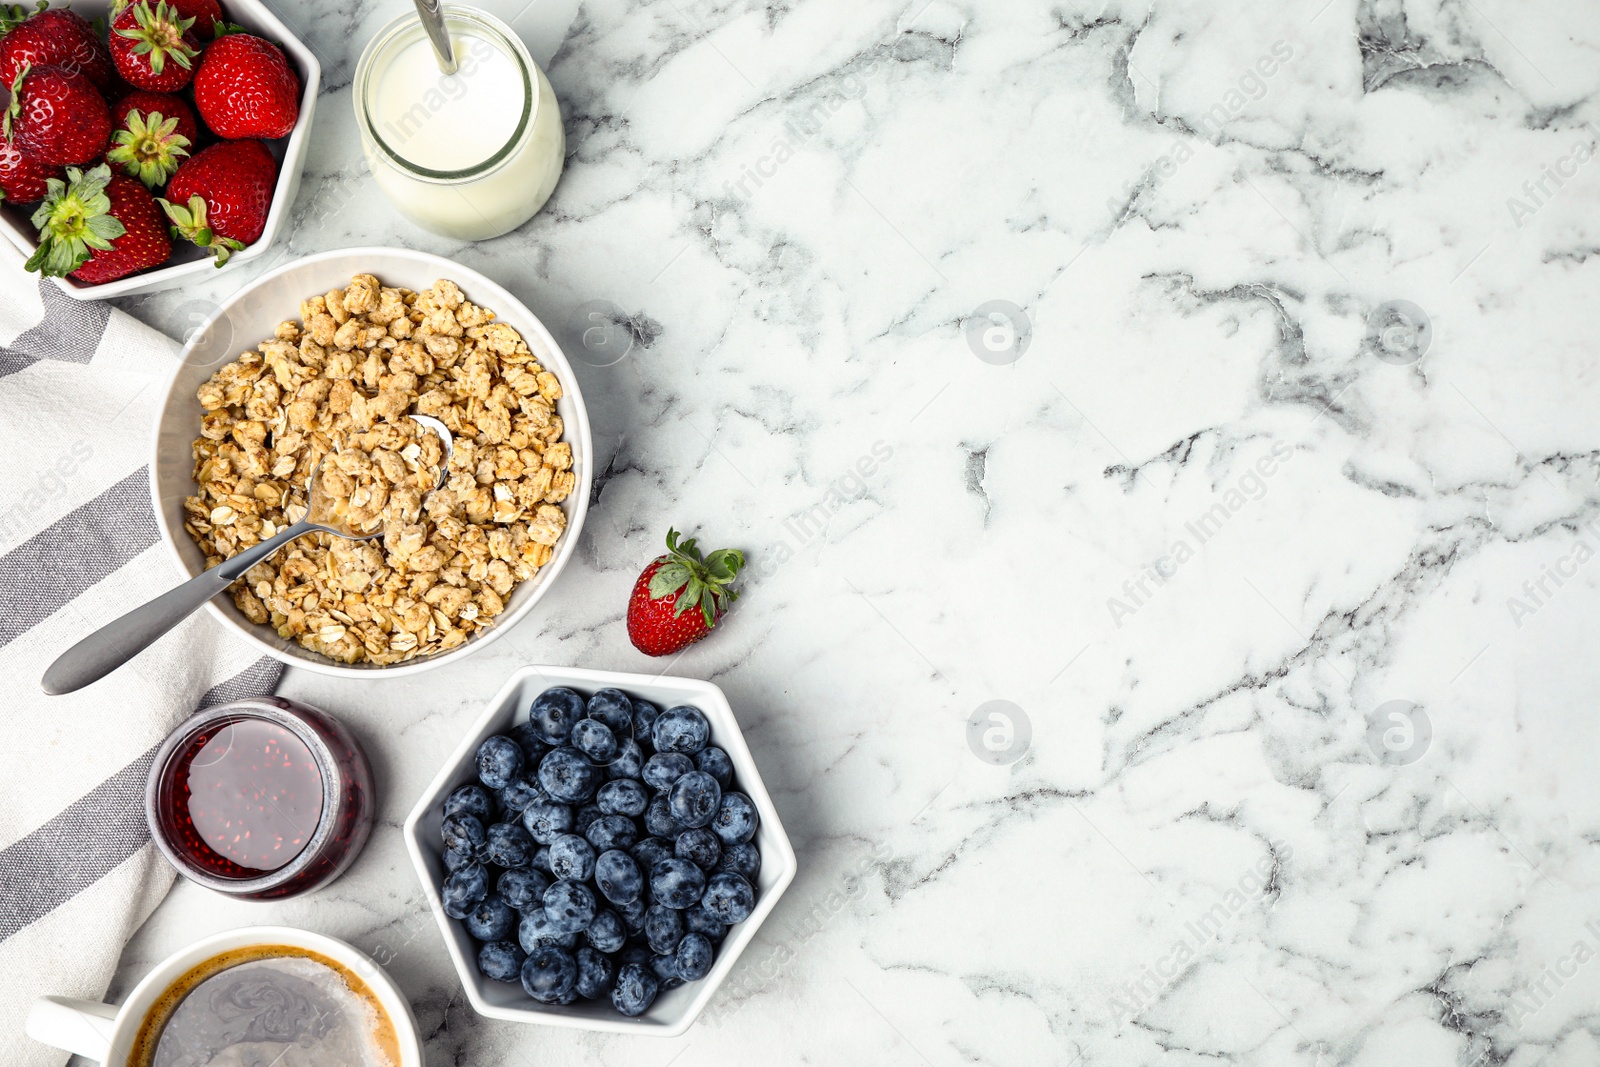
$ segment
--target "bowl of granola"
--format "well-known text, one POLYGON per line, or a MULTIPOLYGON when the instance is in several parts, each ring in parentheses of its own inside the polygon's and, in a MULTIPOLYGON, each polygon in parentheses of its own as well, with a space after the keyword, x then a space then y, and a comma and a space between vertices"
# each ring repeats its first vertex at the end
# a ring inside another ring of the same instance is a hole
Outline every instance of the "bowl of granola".
POLYGON ((264 275, 227 300, 188 340, 171 380, 155 432, 150 479, 159 532, 183 575, 191 576, 280 531, 306 514, 310 478, 327 456, 352 485, 378 536, 354 541, 313 533, 288 545, 207 606, 214 618, 273 657, 322 673, 353 676, 412 673, 451 662, 496 639, 541 600, 572 555, 586 512, 592 474, 590 426, 571 366, 545 325, 511 294, 482 274, 441 257, 405 248, 354 248, 312 255, 264 275), (413 414, 438 419, 454 442, 436 489, 421 491, 416 450, 403 430, 413 414))

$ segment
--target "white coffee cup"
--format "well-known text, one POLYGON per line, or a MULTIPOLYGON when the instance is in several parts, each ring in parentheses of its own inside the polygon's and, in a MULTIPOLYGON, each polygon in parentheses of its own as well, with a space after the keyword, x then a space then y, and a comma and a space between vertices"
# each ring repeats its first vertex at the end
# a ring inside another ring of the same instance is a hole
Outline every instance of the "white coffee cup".
POLYGON ((156 1000, 194 966, 223 953, 242 948, 266 945, 284 945, 314 951, 347 967, 364 981, 385 1010, 396 1034, 401 1060, 397 1067, 424 1067, 423 1051, 410 1005, 380 966, 352 945, 324 935, 286 927, 252 927, 212 935, 174 954, 143 977, 120 1007, 73 998, 46 996, 36 999, 25 1024, 28 1036, 59 1049, 72 1052, 109 1067, 124 1067, 139 1029, 156 1000))

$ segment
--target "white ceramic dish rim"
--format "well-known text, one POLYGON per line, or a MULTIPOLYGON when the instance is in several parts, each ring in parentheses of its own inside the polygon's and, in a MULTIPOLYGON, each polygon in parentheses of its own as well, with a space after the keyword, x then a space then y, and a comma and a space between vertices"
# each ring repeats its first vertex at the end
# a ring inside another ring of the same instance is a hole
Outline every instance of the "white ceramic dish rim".
POLYGON ((508 1021, 656 1037, 675 1037, 683 1035, 705 1009, 797 874, 799 862, 724 692, 713 682, 667 675, 656 676, 582 668, 538 665, 516 669, 469 729, 404 822, 405 841, 420 882, 470 1003, 480 1015, 508 1021), (718 950, 712 972, 701 981, 679 1019, 653 1020, 654 1008, 638 1019, 609 1014, 579 1015, 560 1008, 509 1008, 487 1003, 479 988, 490 981, 476 972, 476 962, 463 952, 463 944, 471 941, 462 926, 445 914, 438 887, 428 865, 420 823, 440 804, 447 791, 469 780, 463 772, 484 737, 504 729, 496 724, 516 717, 520 708, 514 699, 525 681, 536 678, 542 686, 569 685, 586 694, 609 686, 650 699, 648 690, 677 690, 680 694, 673 702, 699 706, 711 721, 714 741, 730 755, 738 782, 757 807, 760 820, 757 837, 765 869, 772 864, 777 878, 761 893, 752 916, 736 928, 718 950))
POLYGON ((107 1067, 123 1067, 139 1025, 158 997, 190 968, 221 953, 256 945, 285 945, 314 951, 347 967, 369 985, 388 1013, 400 1046, 402 1067, 424 1067, 425 1052, 409 1001, 382 967, 356 947, 335 937, 294 927, 254 926, 219 932, 192 943, 153 966, 118 1005, 51 996, 39 997, 33 1004, 25 1029, 35 1040, 100 1061, 107 1067), (68 1044, 55 1044, 58 1033, 68 1044), (101 1059, 102 1050, 114 1058, 101 1059))
POLYGON ((163 543, 181 575, 191 577, 198 573, 180 551, 177 535, 188 536, 170 526, 163 508, 159 486, 162 431, 189 353, 206 337, 210 326, 266 283, 305 267, 341 258, 356 258, 381 279, 384 262, 405 258, 436 272, 435 277, 454 279, 471 301, 493 308, 501 320, 509 320, 511 311, 535 328, 536 339, 551 357, 543 360, 557 375, 575 418, 565 419, 566 438, 573 443, 579 480, 569 499, 568 523, 551 561, 539 572, 539 585, 524 603, 501 616, 493 626, 454 649, 394 665, 357 667, 340 664, 297 646, 286 652, 252 632, 259 627, 233 619, 214 599, 205 605, 212 618, 268 655, 284 663, 326 675, 369 680, 417 674, 462 659, 494 641, 531 611, 558 579, 575 550, 586 516, 593 473, 591 428, 577 379, 559 344, 542 321, 501 285, 467 266, 421 250, 386 247, 357 247, 331 250, 300 258, 262 275, 225 300, 204 326, 194 332, 165 383, 164 396, 151 433, 149 480, 152 505, 163 543))
MULTIPOLYGON (((220 269, 209 254, 99 285, 90 285, 67 278, 55 279, 62 291, 76 300, 101 300, 176 287, 183 278, 206 272, 215 275, 240 263, 248 263, 265 254, 273 244, 297 196, 321 83, 321 64, 309 47, 260 0, 226 0, 229 18, 247 30, 281 45, 293 60, 303 80, 299 117, 287 140, 271 206, 261 238, 234 256, 220 269)), ((35 235, 0 214, 0 229, 24 256, 30 256, 36 247, 35 235)), ((109 11, 110 2, 71 0, 65 5, 92 19, 109 11)))

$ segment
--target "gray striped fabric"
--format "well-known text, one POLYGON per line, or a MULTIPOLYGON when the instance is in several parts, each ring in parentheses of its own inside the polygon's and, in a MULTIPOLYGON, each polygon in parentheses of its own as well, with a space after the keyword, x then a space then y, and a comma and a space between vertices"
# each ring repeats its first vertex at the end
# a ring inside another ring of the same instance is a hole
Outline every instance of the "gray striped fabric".
POLYGON ((178 346, 102 303, 72 301, 55 284, 25 275, 10 250, 0 250, 0 666, 8 683, 0 761, 0 839, 0 1046, 6 1067, 59 1067, 68 1057, 24 1037, 21 1027, 32 997, 45 993, 94 998, 103 995, 125 938, 145 919, 173 877, 149 842, 143 809, 144 784, 156 749, 166 733, 199 707, 274 690, 283 667, 257 655, 199 613, 122 669, 77 694, 50 699, 37 688, 48 662, 95 627, 178 581, 150 509, 146 452, 149 430, 178 346))

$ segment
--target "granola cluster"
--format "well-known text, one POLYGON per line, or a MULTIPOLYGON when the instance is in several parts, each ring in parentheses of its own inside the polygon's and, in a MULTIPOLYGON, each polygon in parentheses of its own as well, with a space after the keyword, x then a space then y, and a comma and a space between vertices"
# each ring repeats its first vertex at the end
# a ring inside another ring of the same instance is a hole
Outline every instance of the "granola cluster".
POLYGON ((316 510, 312 520, 366 534, 421 522, 423 497, 439 485, 445 447, 439 437, 414 420, 406 418, 380 424, 367 431, 351 431, 338 441, 333 452, 325 457, 318 471, 310 503, 316 510))
POLYGON ((422 293, 382 286, 373 275, 357 275, 347 287, 302 302, 299 320, 280 323, 273 337, 222 368, 197 391, 204 413, 194 449, 197 492, 185 501, 185 528, 215 565, 304 517, 311 474, 330 452, 349 505, 367 521, 382 522, 382 540, 353 541, 322 534, 307 535, 249 571, 233 589, 234 601, 248 618, 339 662, 390 664, 459 646, 503 612, 512 589, 549 562, 567 521, 559 505, 575 489, 573 458, 553 403, 563 394, 555 376, 540 366, 519 334, 443 279, 422 293), (424 435, 411 438, 412 413, 434 416, 450 428, 455 442, 443 487, 428 492, 424 435))

